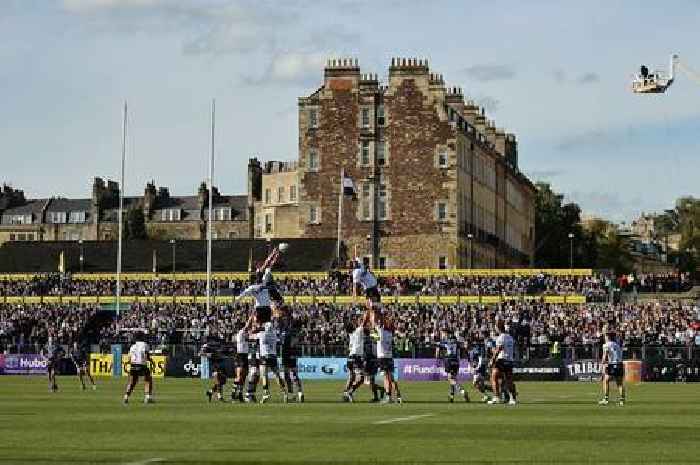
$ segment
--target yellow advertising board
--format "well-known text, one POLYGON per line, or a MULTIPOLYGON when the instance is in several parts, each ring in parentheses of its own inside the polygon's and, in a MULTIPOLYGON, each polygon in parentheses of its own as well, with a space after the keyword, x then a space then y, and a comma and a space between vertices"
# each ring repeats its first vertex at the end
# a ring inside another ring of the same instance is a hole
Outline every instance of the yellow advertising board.
POLYGON ((80 296, 80 303, 85 304, 90 304, 97 303, 98 301, 98 297, 96 296, 80 296))
POLYGON ((44 303, 48 303, 53 304, 62 302, 60 296, 46 296, 42 299, 44 303))
POLYGON ((483 304, 496 304, 501 302, 501 296, 481 296, 479 301, 483 304))
POLYGON ((565 296, 545 296, 544 298, 544 302, 547 303, 565 303, 565 296))
POLYGON ((72 304, 72 303, 76 304, 80 302, 80 297, 78 296, 62 296, 61 300, 63 304, 64 303, 67 303, 72 304))
POLYGON ((581 304, 586 302, 586 297, 583 295, 567 295, 565 299, 567 304, 581 304))
POLYGON ((176 303, 193 303, 194 301, 194 297, 192 296, 176 296, 175 295, 174 300, 176 303))
POLYGON ((98 377, 112 376, 113 372, 113 354, 105 354, 91 353, 89 363, 89 371, 92 376, 100 376, 98 377))
POLYGON ((466 296, 460 296, 459 298, 461 303, 470 304, 478 304, 480 301, 480 297, 476 295, 468 295, 466 296))
POLYGON ((344 295, 342 296, 336 296, 335 299, 336 304, 345 304, 345 305, 354 303, 353 302, 353 296, 344 295))
MULTIPOLYGON (((167 361, 166 356, 160 355, 152 355, 149 365, 151 371, 151 375, 155 378, 164 378, 166 371, 166 363, 167 361)), ((127 354, 123 354, 121 362, 122 362, 121 372, 123 377, 128 376, 130 369, 131 364, 130 361, 130 356, 127 354)))
POLYGON ((438 300, 437 296, 419 296, 418 301, 423 304, 433 304, 438 302, 438 300))
POLYGON ((449 305, 456 304, 460 301, 458 296, 454 296, 450 295, 452 296, 439 296, 439 302, 443 304, 447 304, 449 305))
POLYGON ((161 303, 164 304, 169 303, 173 303, 173 296, 164 296, 160 295, 162 296, 156 296, 155 299, 157 303, 161 303))
POLYGON ((335 297, 331 296, 314 296, 315 302, 317 303, 321 303, 328 304, 333 303, 335 297))
POLYGON ((417 303, 418 300, 416 296, 398 296, 396 301, 400 304, 408 304, 417 303))
POLYGON ((10 304, 20 304, 23 302, 23 298, 20 296, 6 296, 5 299, 5 303, 10 304))
POLYGON ((27 304, 36 304, 41 303, 42 299, 41 296, 25 296, 24 299, 24 303, 27 304))

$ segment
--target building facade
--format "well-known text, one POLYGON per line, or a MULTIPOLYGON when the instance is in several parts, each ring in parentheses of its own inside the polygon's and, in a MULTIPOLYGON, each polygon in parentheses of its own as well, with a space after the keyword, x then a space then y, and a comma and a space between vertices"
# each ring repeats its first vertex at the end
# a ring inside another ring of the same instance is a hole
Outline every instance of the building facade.
POLYGON ((309 96, 299 98, 299 155, 296 164, 268 164, 261 170, 262 188, 255 219, 255 237, 336 237, 339 230, 347 256, 360 254, 375 267, 463 268, 528 266, 531 262, 534 250, 534 186, 518 169, 517 143, 515 136, 497 128, 473 102, 464 100, 461 89, 445 87, 443 76, 430 72, 426 59, 392 59, 387 83, 381 84, 375 74, 362 74, 356 59, 330 60, 325 67, 323 85, 309 96), (353 198, 341 196, 341 171, 354 182, 356 193, 353 198), (341 207, 343 212, 339 229, 338 220, 341 207))
MULTIPOLYGON (((41 199, 25 199, 23 191, 4 186, 0 194, 0 244, 10 241, 46 241, 117 240, 118 234, 119 187, 116 182, 94 178, 91 197, 82 199, 51 198, 41 199)), ((208 215, 208 192, 205 184, 200 185, 196 196, 171 196, 167 187, 157 188, 152 182, 147 184, 142 197, 127 197, 123 198, 125 212, 136 209, 143 211, 147 236, 151 239, 205 239, 208 215)), ((248 195, 228 196, 222 195, 213 187, 213 215, 212 232, 214 239, 251 238, 251 223, 248 206, 249 202, 248 195)))

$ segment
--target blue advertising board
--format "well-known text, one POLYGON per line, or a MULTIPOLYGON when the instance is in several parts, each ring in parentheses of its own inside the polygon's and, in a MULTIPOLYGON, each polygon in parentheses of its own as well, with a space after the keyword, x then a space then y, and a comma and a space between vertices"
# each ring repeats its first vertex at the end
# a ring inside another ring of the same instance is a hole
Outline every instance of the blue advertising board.
POLYGON ((303 379, 318 379, 339 380, 347 378, 347 358, 305 358, 299 358, 297 363, 299 376, 303 379))

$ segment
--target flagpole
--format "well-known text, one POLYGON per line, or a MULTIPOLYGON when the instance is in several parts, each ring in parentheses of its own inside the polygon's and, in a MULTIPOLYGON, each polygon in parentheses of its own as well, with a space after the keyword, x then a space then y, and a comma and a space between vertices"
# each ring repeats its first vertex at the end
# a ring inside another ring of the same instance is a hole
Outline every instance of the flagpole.
POLYGON ((125 185, 125 168, 126 148, 127 126, 127 103, 125 100, 124 105, 122 141, 121 174, 119 188, 119 201, 118 224, 118 242, 116 280, 116 311, 118 320, 120 316, 121 292, 122 251, 123 219, 123 204, 125 185))
POLYGON ((215 147, 214 143, 215 127, 215 100, 212 98, 211 119, 211 151, 209 163, 209 190, 208 211, 207 234, 207 276, 206 299, 206 312, 208 316, 210 314, 211 286, 212 235, 213 209, 213 171, 215 147))
POLYGON ((338 214, 337 237, 337 258, 338 268, 342 267, 340 261, 341 255, 341 243, 342 221, 343 204, 344 188, 344 167, 341 167, 340 174, 340 185, 338 205, 338 214))

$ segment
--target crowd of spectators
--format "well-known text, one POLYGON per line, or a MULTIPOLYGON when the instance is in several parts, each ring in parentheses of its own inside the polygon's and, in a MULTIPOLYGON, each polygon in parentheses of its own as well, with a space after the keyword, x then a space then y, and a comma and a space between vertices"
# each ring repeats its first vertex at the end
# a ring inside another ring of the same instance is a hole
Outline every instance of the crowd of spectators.
MULTIPOLYGON (((605 298, 611 283, 610 279, 599 276, 556 276, 541 274, 532 276, 509 276, 497 277, 479 276, 379 277, 380 292, 384 295, 466 295, 501 296, 578 294, 594 299, 605 298)), ((116 280, 80 280, 58 275, 47 275, 26 281, 0 280, 0 296, 112 296, 116 294, 116 280)), ((206 294, 206 280, 172 280, 168 279, 134 280, 122 280, 121 295, 138 296, 200 296, 206 294)), ((302 296, 319 295, 346 295, 352 292, 349 273, 336 273, 322 278, 278 279, 276 283, 282 294, 302 296)), ((248 283, 242 280, 212 280, 213 295, 238 295, 248 283)))
MULTIPOLYGON (((495 321, 503 319, 521 347, 550 345, 556 341, 565 346, 601 343, 606 328, 614 328, 629 345, 651 345, 684 346, 696 344, 696 329, 700 318, 697 307, 677 301, 621 304, 597 303, 571 305, 513 301, 495 305, 391 304, 385 306, 385 311, 395 324, 395 348, 404 353, 432 347, 439 341, 442 328, 453 332, 467 345, 494 336, 495 321)), ((251 310, 244 302, 231 305, 214 306, 210 314, 202 304, 134 304, 118 318, 103 326, 99 335, 102 344, 128 341, 130 330, 144 328, 154 344, 199 344, 211 338, 231 343, 251 310)), ((42 305, 0 305, 0 344, 9 345, 44 344, 50 335, 56 342, 67 344, 78 339, 88 320, 98 311, 94 306, 42 305)), ((300 342, 309 353, 324 353, 328 348, 342 352, 347 345, 348 329, 364 308, 359 306, 326 304, 292 305, 293 316, 301 322, 300 342)))
POLYGON ((618 287, 624 291, 634 291, 642 293, 663 293, 686 292, 692 288, 693 282, 690 273, 668 272, 670 273, 657 273, 641 274, 637 276, 632 274, 628 275, 621 275, 617 280, 618 287))

